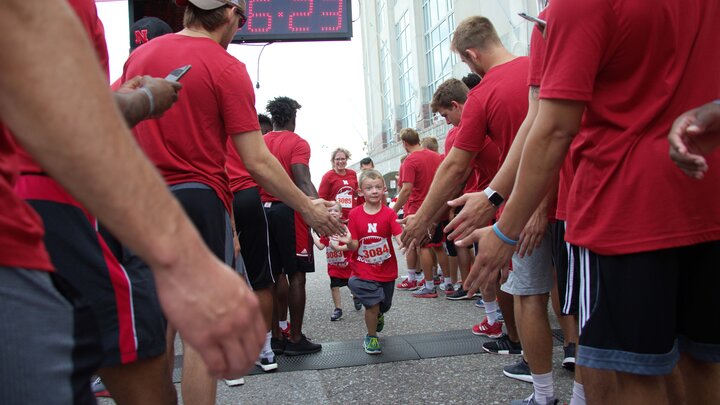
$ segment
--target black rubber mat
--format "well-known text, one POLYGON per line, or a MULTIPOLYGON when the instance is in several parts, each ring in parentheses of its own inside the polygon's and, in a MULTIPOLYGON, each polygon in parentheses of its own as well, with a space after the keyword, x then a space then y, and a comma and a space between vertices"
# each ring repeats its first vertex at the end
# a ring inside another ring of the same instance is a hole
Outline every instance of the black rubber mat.
MULTIPOLYGON (((482 344, 492 340, 486 337, 473 335, 471 331, 465 329, 461 330, 381 337, 382 355, 369 355, 364 352, 361 339, 337 342, 322 343, 323 347, 319 353, 299 356, 278 356, 278 372, 284 372, 308 370, 319 370, 359 366, 371 364, 465 355, 483 353, 482 344)), ((180 382, 180 366, 182 362, 182 355, 175 357, 174 382, 180 382)), ((551 332, 555 338, 554 342, 556 346, 562 344, 562 332, 558 329, 551 332)), ((261 370, 256 367, 249 375, 262 374, 261 370)))

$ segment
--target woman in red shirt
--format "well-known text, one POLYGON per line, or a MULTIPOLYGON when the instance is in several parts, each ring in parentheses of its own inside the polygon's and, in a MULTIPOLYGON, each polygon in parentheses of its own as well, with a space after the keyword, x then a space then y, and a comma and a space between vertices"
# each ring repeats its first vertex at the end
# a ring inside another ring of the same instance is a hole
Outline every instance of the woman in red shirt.
POLYGON ((351 157, 350 152, 343 148, 337 148, 332 152, 331 157, 332 170, 328 171, 322 178, 318 192, 320 198, 330 201, 338 201, 342 208, 342 219, 346 220, 350 210, 357 205, 357 193, 358 185, 356 172, 350 169, 346 169, 348 159, 351 157))

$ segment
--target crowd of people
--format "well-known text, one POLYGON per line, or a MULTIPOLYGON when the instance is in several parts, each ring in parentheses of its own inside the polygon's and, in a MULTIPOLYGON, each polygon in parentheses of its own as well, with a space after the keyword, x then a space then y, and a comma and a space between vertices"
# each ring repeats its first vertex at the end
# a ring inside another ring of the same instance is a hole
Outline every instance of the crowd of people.
POLYGON ((452 126, 440 156, 437 141, 407 127, 398 134, 407 153, 398 173, 398 201, 387 207, 385 179, 368 157, 360 161, 360 174, 347 168, 350 152, 340 147, 331 153, 331 167, 316 190, 309 175, 310 144, 295 132, 300 103, 286 96, 267 102, 266 115, 256 113, 253 88, 244 65, 225 50, 247 17, 243 0, 177 0, 185 9, 183 30, 173 34, 159 22, 143 21, 136 26, 136 43, 116 84, 108 86, 108 51, 93 0, 7 1, 0 22, 8 30, 1 41, 0 84, 0 315, 0 403, 95 403, 90 381, 96 374, 118 404, 177 404, 171 373, 177 333, 184 344, 182 396, 184 403, 214 404, 218 377, 235 384, 253 366, 269 372, 278 368, 276 355, 312 355, 323 348, 303 334, 307 274, 315 271, 314 246, 326 253, 333 309, 330 322, 343 318, 340 287, 349 287, 356 310, 363 310, 367 331, 361 346, 370 355, 382 354, 381 333, 396 290, 410 290, 417 299, 434 299, 442 289, 449 300, 478 299, 486 314, 472 333, 494 338, 482 346, 489 353, 523 355, 503 369, 504 375, 533 383, 533 393, 513 405, 558 404, 552 380, 552 339, 547 307, 551 297, 564 334, 564 365, 576 373, 570 405, 620 403, 720 403, 720 337, 715 287, 720 263, 720 154, 720 54, 717 50, 719 2, 659 0, 650 8, 637 0, 553 0, 533 30, 529 57, 518 57, 504 48, 490 19, 472 16, 456 26, 451 48, 475 75, 444 81, 433 95, 431 108, 452 126), (180 81, 160 78, 186 64, 192 66, 180 81), (404 254, 408 275, 398 284, 398 247, 404 254), (32 381, 43 380, 42 391, 32 381))

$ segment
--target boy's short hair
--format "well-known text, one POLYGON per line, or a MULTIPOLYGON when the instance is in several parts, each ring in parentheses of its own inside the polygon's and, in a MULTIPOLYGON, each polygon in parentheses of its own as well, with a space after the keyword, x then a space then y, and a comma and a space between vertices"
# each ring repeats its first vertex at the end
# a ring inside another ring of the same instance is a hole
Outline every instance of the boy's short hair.
POLYGON ((362 171, 359 177, 359 181, 358 184, 361 189, 364 181, 368 179, 372 180, 376 180, 378 179, 382 180, 383 184, 383 186, 385 185, 384 178, 380 172, 374 169, 367 169, 369 170, 362 171))
POLYGON ((429 150, 436 152, 438 152, 439 147, 438 142, 436 138, 431 136, 430 136, 423 138, 420 144, 423 147, 429 150))
POLYGON ((451 49, 460 54, 464 54, 468 49, 473 48, 484 50, 490 49, 491 47, 503 45, 492 23, 488 18, 480 16, 473 16, 467 18, 460 23, 454 32, 451 44, 451 49))
POLYGON ((469 89, 463 81, 453 78, 452 78, 445 81, 439 85, 434 94, 431 103, 431 108, 434 113, 438 112, 439 108, 449 109, 452 108, 452 102, 454 101, 460 104, 464 104, 466 102, 469 89))
POLYGON ((409 128, 405 128, 400 131, 400 139, 405 142, 409 145, 413 146, 414 145, 418 145, 420 142, 419 135, 415 129, 409 128))

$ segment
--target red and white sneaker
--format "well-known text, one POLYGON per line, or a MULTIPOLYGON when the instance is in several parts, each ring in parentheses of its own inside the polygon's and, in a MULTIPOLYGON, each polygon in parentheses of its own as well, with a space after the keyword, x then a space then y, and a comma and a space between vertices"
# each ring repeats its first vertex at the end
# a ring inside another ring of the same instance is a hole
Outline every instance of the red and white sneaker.
POLYGON ((284 328, 280 327, 280 332, 286 337, 284 338, 289 338, 290 334, 290 324, 288 321, 287 326, 288 327, 284 328))
POLYGON ((406 279, 400 283, 396 285, 396 289, 401 290, 412 291, 416 290, 420 288, 416 280, 412 280, 406 279))
POLYGON ((415 292, 412 293, 412 296, 416 298, 437 298, 438 295, 435 287, 431 288, 424 288, 415 292))
POLYGON ((474 325, 472 329, 472 333, 476 335, 489 337, 492 338, 500 338, 503 334, 503 329, 502 331, 503 323, 500 321, 496 321, 493 325, 489 325, 487 317, 479 324, 474 325))

